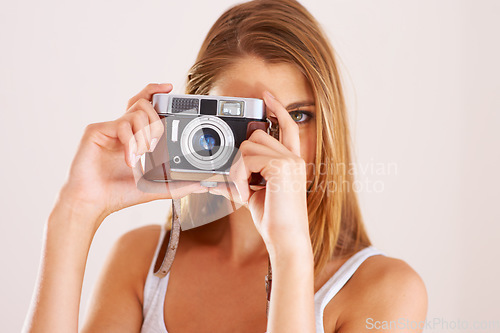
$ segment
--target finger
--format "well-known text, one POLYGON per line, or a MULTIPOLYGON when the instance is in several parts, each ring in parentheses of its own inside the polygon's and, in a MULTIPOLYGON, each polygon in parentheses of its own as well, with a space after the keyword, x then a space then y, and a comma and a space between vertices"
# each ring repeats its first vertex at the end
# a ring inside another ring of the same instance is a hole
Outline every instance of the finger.
POLYGON ((141 163, 139 162, 132 167, 133 174, 137 189, 145 193, 146 193, 144 202, 161 199, 174 199, 181 198, 192 193, 204 193, 208 192, 208 188, 204 186, 198 181, 179 181, 157 182, 148 180, 144 176, 144 170, 141 163))
POLYGON ((252 193, 252 191, 249 186, 248 180, 249 176, 245 166, 244 159, 241 154, 241 151, 238 151, 236 158, 234 160, 229 172, 229 178, 234 184, 242 202, 248 202, 249 199, 252 193))
POLYGON ((150 101, 152 100, 152 95, 156 93, 169 93, 173 88, 172 84, 168 83, 159 84, 153 83, 151 83, 146 86, 143 90, 129 100, 127 105, 127 109, 128 109, 140 99, 142 98, 147 100, 150 101))
POLYGON ((138 110, 138 111, 130 113, 125 117, 130 119, 130 120, 137 145, 137 150, 136 154, 139 156, 143 155, 145 152, 149 150, 150 136, 149 119, 146 113, 142 110, 138 110))
POLYGON ((293 120, 290 116, 287 110, 283 107, 279 101, 274 98, 267 90, 264 94, 264 99, 266 106, 277 118, 282 135, 281 135, 280 139, 285 147, 298 156, 300 156, 300 143, 299 128, 297 124, 293 120))
POLYGON ((166 199, 172 199, 181 198, 192 193, 207 193, 209 189, 204 186, 203 187, 199 181, 180 181, 158 182, 148 180, 144 176, 144 170, 141 163, 139 162, 132 168, 133 174, 137 189, 145 193, 151 194, 147 200, 166 199))
MULTIPOLYGON (((165 183, 169 190, 170 195, 169 196, 173 199, 182 198, 189 194, 194 193, 204 193, 208 192, 208 188, 201 185, 200 182, 176 181, 173 182, 165 183)), ((148 181, 154 188, 156 184, 160 185, 159 188, 161 188, 161 183, 159 183, 148 181)))
POLYGON ((124 147, 125 158, 126 162, 130 167, 134 167, 139 158, 136 154, 137 150, 137 144, 134 136, 130 122, 122 118, 115 121, 116 133, 117 137, 124 147))
MULTIPOLYGON (((274 144, 277 144, 282 152, 278 152, 263 144, 262 144, 248 140, 243 141, 239 148, 237 155, 233 161, 233 164, 230 169, 230 178, 235 184, 241 196, 243 201, 248 201, 256 187, 249 184, 249 180, 253 172, 259 173, 265 166, 270 164, 272 160, 276 159, 284 154, 293 156, 291 152, 274 138, 269 135, 270 140, 274 140, 274 144), (259 170, 257 171, 251 171, 247 166, 247 161, 250 161, 249 156, 257 156, 262 158, 258 160, 263 164, 259 168, 252 167, 252 170, 259 170)), ((268 134, 264 133, 262 134, 266 135, 268 134)))
POLYGON ((228 182, 226 183, 218 183, 217 186, 208 188, 208 192, 215 195, 219 195, 223 196, 230 201, 240 205, 247 205, 247 202, 243 201, 236 187, 233 183, 228 182))
POLYGON ((230 177, 237 187, 241 195, 243 200, 249 200, 253 191, 249 183, 252 173, 259 173, 267 180, 262 172, 264 171, 267 166, 271 164, 274 158, 269 156, 255 155, 248 155, 240 159, 231 167, 230 172, 230 177))
POLYGON ((208 192, 208 188, 201 185, 200 182, 182 181, 158 182, 150 181, 144 178, 144 175, 139 163, 133 168, 132 168, 137 188, 143 192, 151 195, 151 200, 162 199, 174 199, 181 198, 192 193, 203 193, 208 192))
MULTIPOLYGON (((151 140, 155 139, 157 140, 163 135, 164 129, 163 123, 160 118, 158 114, 151 103, 151 102, 143 98, 141 98, 128 109, 127 112, 134 112, 140 110, 146 113, 148 117, 149 121, 149 133, 150 131, 149 138, 151 140)), ((151 148, 151 141, 148 140, 148 148, 151 148)))
MULTIPOLYGON (((239 148, 238 151, 243 157, 249 155, 259 155, 271 157, 274 157, 282 155, 280 152, 277 152, 268 146, 262 144, 247 140, 246 140, 241 143, 239 148)), ((288 151, 285 152, 289 155, 291 153, 288 151)))
POLYGON ((252 173, 259 173, 267 182, 274 176, 279 174, 282 170, 281 166, 284 159, 267 156, 259 155, 248 155, 243 158, 244 168, 238 170, 242 173, 237 173, 233 176, 239 180, 245 178, 248 185, 248 180, 252 173), (243 169, 246 174, 243 175, 243 169))
POLYGON ((275 138, 259 128, 252 133, 248 139, 248 141, 260 144, 268 147, 272 149, 277 152, 279 152, 283 154, 289 154, 290 152, 286 147, 275 138))

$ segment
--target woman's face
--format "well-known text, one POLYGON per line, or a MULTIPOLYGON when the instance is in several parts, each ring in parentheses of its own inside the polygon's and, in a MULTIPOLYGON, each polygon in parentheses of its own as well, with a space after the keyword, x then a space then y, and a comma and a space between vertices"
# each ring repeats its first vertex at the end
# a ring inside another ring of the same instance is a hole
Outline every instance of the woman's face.
MULTIPOLYGON (((209 93, 211 95, 228 96, 263 99, 263 93, 268 90, 286 109, 299 126, 301 156, 309 167, 314 162, 316 145, 316 110, 312 90, 304 75, 294 65, 286 63, 270 64, 259 58, 253 57, 244 57, 222 73, 213 86, 209 93)), ((308 181, 312 175, 308 173, 308 181)), ((308 167, 309 171, 313 169, 308 167)))

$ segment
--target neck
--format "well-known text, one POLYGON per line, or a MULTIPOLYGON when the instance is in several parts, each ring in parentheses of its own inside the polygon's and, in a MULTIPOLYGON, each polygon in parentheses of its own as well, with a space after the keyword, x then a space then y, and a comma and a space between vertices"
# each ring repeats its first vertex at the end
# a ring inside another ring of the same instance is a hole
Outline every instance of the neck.
POLYGON ((215 221, 191 230, 191 235, 196 241, 212 248, 216 248, 216 252, 220 252, 220 258, 221 258, 237 265, 247 264, 256 260, 262 260, 268 256, 267 248, 252 219, 250 211, 246 207, 242 206, 234 212, 215 221))

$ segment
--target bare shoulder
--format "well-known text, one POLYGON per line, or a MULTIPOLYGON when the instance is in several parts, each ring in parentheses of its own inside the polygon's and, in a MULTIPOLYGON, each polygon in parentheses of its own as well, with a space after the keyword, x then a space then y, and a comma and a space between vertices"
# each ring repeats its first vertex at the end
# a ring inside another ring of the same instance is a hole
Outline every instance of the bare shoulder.
POLYGON ((380 255, 376 255, 367 259, 361 265, 345 287, 347 305, 338 317, 336 332, 350 332, 367 331, 372 332, 380 330, 386 332, 404 332, 408 331, 416 332, 415 327, 410 326, 425 319, 427 311, 427 293, 425 285, 421 277, 409 264, 402 260, 380 255), (391 325, 391 321, 393 326, 389 327, 383 325, 391 325))
POLYGON ((115 331, 126 332, 138 332, 142 324, 142 309, 144 284, 158 243, 161 229, 161 225, 148 225, 125 233, 115 242, 108 256, 96 285, 94 287, 93 294, 84 325, 81 331, 94 333, 115 331))
POLYGON ((363 286, 365 291, 378 292, 382 290, 386 292, 390 290, 394 292, 400 292, 404 291, 416 294, 426 294, 425 286, 423 281, 417 272, 407 263, 400 259, 380 255, 376 255, 366 259, 353 276, 353 284, 357 284, 359 287, 363 286))
POLYGON ((161 225, 152 224, 133 229, 125 233, 119 237, 115 245, 115 246, 126 252, 130 252, 129 254, 133 255, 139 248, 140 252, 154 252, 160 236, 161 229, 161 225))
POLYGON ((121 254, 115 257, 123 258, 123 264, 131 267, 135 267, 135 274, 130 275, 135 285, 138 289, 138 295, 142 303, 142 291, 149 268, 153 259, 154 254, 159 241, 161 229, 161 225, 148 225, 128 231, 120 237, 115 244, 115 251, 121 254))

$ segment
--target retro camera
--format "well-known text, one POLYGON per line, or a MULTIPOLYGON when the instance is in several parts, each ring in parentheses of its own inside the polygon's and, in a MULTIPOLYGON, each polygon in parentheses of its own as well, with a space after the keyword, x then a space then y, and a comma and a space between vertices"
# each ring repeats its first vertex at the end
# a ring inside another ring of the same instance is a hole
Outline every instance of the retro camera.
MULTIPOLYGON (((203 182, 205 186, 215 186, 217 182, 227 182, 230 168, 241 143, 249 137, 254 130, 261 129, 276 137, 278 132, 277 125, 266 118, 265 106, 262 99, 199 95, 186 95, 154 94, 153 99, 153 106, 163 123, 165 130, 154 151, 146 154, 144 164, 144 177, 152 181, 163 182, 173 180, 186 180, 203 182)), ((264 185, 266 181, 259 175, 255 173, 250 181, 250 185, 264 185)))

